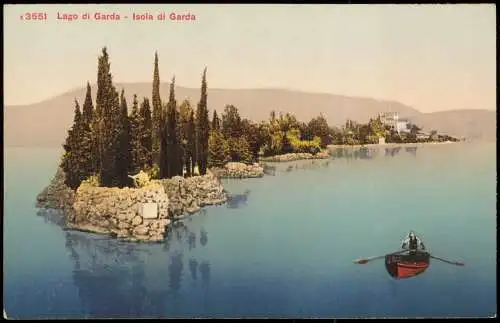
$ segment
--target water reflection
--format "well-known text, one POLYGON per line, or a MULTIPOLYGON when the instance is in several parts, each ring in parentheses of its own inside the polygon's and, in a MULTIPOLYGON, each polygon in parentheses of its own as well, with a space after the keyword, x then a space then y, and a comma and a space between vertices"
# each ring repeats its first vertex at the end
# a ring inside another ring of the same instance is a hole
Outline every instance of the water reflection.
POLYGON ((320 159, 316 160, 314 159, 310 159, 308 160, 302 160, 289 162, 285 163, 282 165, 280 165, 280 171, 285 172, 285 173, 300 170, 309 170, 314 169, 325 168, 329 166, 330 164, 330 159, 320 159))
POLYGON ((44 219, 44 222, 47 223, 54 224, 61 227, 65 227, 66 225, 66 219, 62 211, 51 209, 38 209, 37 214, 39 216, 44 219))
POLYGON ((392 148, 385 148, 385 156, 389 156, 393 157, 397 155, 401 149, 401 147, 396 147, 392 148))
POLYGON ((196 259, 190 259, 189 262, 189 267, 191 274, 191 276, 193 280, 197 280, 197 273, 198 263, 196 259))
POLYGON ((188 238, 188 242, 189 250, 196 248, 196 233, 192 232, 190 232, 188 238))
POLYGON ((251 191, 247 189, 243 194, 229 194, 228 199, 226 204, 228 209, 229 208, 233 209, 240 208, 247 205, 248 197, 251 191))
POLYGON ((378 153, 378 149, 369 148, 365 147, 361 147, 359 150, 359 158, 364 159, 372 159, 376 157, 378 153))
POLYGON ((139 315, 153 317, 158 317, 164 314, 164 300, 169 292, 167 288, 162 288, 162 284, 149 284, 145 272, 145 264, 144 257, 152 254, 147 245, 142 246, 121 242, 117 240, 74 231, 65 231, 66 247, 71 259, 74 263, 73 274, 73 284, 78 288, 78 292, 84 312, 88 313, 88 317, 109 318, 126 317, 139 315))
MULTIPOLYGON (((338 159, 355 160, 360 159, 371 160, 377 157, 381 149, 385 152, 385 156, 393 157, 397 156, 402 149, 402 147, 340 147, 330 148, 330 154, 333 159, 338 159)), ((416 154, 418 147, 405 147, 405 151, 414 156, 416 156, 416 154)))
MULTIPOLYGON (((164 246, 164 249, 172 250, 172 248, 177 249, 171 261, 171 280, 180 284, 181 275, 176 274, 182 271, 183 267, 183 253, 178 250, 183 250, 182 246, 187 242, 189 252, 197 246, 196 233, 191 231, 191 228, 182 221, 178 221, 173 223, 167 231, 166 235, 167 237, 167 241, 164 246), (176 240, 172 240, 175 235, 176 240)), ((204 259, 200 262, 194 256, 189 259, 188 265, 192 280, 197 280, 197 273, 200 272, 202 277, 202 282, 204 285, 208 284, 210 277, 210 262, 204 259)), ((208 233, 202 225, 199 230, 199 235, 200 239, 199 242, 201 247, 205 247, 208 242, 208 233)), ((173 284, 172 289, 177 288, 177 285, 173 284)))
POLYGON ((263 163, 262 165, 264 174, 267 175, 271 176, 275 176, 276 174, 276 166, 273 166, 266 163, 263 163))
POLYGON ((416 157, 417 147, 407 147, 406 146, 405 151, 412 155, 416 157))
MULTIPOLYGON (((197 246, 206 247, 208 242, 208 233, 204 227, 199 228, 177 221, 167 228, 164 244, 150 244, 126 242, 100 235, 92 234, 64 229, 65 247, 72 265, 72 281, 78 292, 83 313, 86 313, 85 317, 96 318, 133 318, 137 317, 158 318, 168 315, 170 305, 182 293, 184 280, 191 279, 195 282, 201 277, 198 288, 207 288, 210 282, 211 262, 203 256, 203 252, 193 252, 197 246), (189 273, 183 274, 187 266, 189 273)), ((43 216, 46 222, 60 226, 64 223, 64 218, 60 213, 41 209, 37 214, 43 216)))
POLYGON ((200 264, 199 268, 201 275, 203 286, 207 286, 210 280, 210 265, 208 262, 204 261, 200 264))
POLYGON ((356 159, 371 159, 375 158, 378 154, 379 150, 378 148, 367 147, 363 147, 349 148, 340 147, 332 149, 330 153, 333 158, 356 159))
POLYGON ((182 260, 183 254, 177 250, 170 258, 170 263, 168 267, 169 279, 169 284, 170 290, 176 293, 180 290, 182 281, 183 259, 182 260))
POLYGON ((201 228, 200 231, 200 244, 205 247, 208 242, 208 235, 204 228, 201 228))

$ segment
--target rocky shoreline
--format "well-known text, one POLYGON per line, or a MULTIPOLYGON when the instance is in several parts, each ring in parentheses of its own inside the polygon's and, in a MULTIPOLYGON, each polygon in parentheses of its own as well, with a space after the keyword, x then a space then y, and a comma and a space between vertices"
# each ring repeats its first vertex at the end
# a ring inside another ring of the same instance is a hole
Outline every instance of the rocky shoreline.
POLYGON ((64 171, 60 168, 58 168, 53 178, 47 187, 44 188, 38 195, 36 199, 36 207, 40 209, 47 209, 58 210, 62 211, 67 214, 72 213, 72 206, 74 202, 75 198, 75 192, 72 190, 64 183, 65 179, 65 175, 64 171))
POLYGON ((367 147, 365 148, 376 147, 386 148, 409 147, 423 146, 434 145, 438 145, 458 143, 463 142, 463 141, 454 142, 450 141, 445 141, 441 142, 426 142, 404 143, 395 143, 373 144, 369 144, 359 145, 361 144, 353 145, 341 145, 343 144, 335 145, 330 145, 327 147, 328 149, 345 148, 362 148, 367 147))
POLYGON ((264 176, 264 168, 257 163, 251 164, 253 165, 248 165, 243 163, 235 162, 229 162, 222 168, 214 169, 213 172, 217 174, 220 179, 225 179, 236 178, 240 179, 245 178, 259 178, 264 176))
POLYGON ((65 173, 59 168, 54 178, 49 185, 37 197, 37 208, 48 210, 60 210, 64 215, 66 229, 105 234, 125 240, 132 241, 163 242, 166 228, 173 221, 180 219, 183 215, 196 213, 204 206, 221 204, 227 202, 228 196, 217 176, 210 172, 203 176, 196 176, 188 178, 179 177, 163 180, 153 180, 143 187, 137 188, 115 188, 97 187, 85 182, 74 192, 64 184, 65 173))
MULTIPOLYGON (((178 176, 169 179, 151 180, 144 172, 133 178, 137 187, 131 188, 119 188, 99 187, 85 180, 76 191, 71 190, 65 183, 65 173, 60 167, 51 182, 36 198, 36 206, 39 210, 40 215, 53 213, 61 214, 59 223, 67 230, 75 230, 103 234, 129 241, 154 242, 163 242, 166 229, 173 221, 180 220, 192 214, 199 212, 204 206, 225 204, 230 197, 223 187, 221 179, 262 178, 265 173, 265 165, 237 163, 231 162, 221 168, 209 170, 205 176, 195 176, 186 178, 178 176)), ((298 159, 312 159, 319 158, 308 154, 292 154, 298 159)), ((286 159, 291 156, 283 155, 286 159)))
POLYGON ((306 153, 292 153, 267 157, 261 157, 260 160, 266 162, 286 162, 302 160, 317 159, 326 159, 330 158, 329 152, 328 150, 324 150, 316 154, 306 153))

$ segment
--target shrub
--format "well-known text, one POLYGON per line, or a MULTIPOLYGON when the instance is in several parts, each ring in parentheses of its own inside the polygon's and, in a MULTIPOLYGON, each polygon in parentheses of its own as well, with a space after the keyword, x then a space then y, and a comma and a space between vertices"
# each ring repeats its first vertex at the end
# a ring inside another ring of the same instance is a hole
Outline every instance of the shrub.
POLYGON ((100 180, 98 175, 91 175, 86 179, 82 181, 82 184, 87 185, 94 187, 99 187, 100 185, 100 180))
POLYGON ((321 151, 321 138, 316 136, 311 140, 300 140, 300 132, 297 130, 292 130, 287 133, 287 137, 289 138, 294 153, 307 153, 316 154, 321 151))
POLYGON ((366 135, 365 142, 367 144, 378 144, 379 140, 379 137, 376 135, 368 135, 367 137, 366 135))
POLYGON ((150 168, 146 171, 146 172, 150 179, 159 179, 160 175, 160 169, 158 165, 156 164, 155 164, 150 168))
POLYGON ((147 186, 150 182, 151 179, 149 175, 145 172, 141 170, 138 174, 134 175, 133 178, 134 186, 138 188, 141 188, 147 186))

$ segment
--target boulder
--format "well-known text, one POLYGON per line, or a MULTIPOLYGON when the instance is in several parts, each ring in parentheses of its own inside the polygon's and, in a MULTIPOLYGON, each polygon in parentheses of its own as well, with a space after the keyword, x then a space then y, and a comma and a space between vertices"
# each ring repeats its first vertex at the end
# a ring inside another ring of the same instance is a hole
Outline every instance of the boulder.
POLYGON ((199 211, 200 211, 201 208, 198 206, 191 206, 187 208, 186 207, 186 212, 190 214, 193 214, 199 211))
POLYGON ((142 235, 147 235, 149 228, 145 225, 141 225, 134 228, 133 232, 135 236, 142 235))
POLYGON ((127 217, 126 216, 127 221, 131 221, 135 218, 136 214, 136 210, 135 209, 137 208, 131 208, 126 211, 127 217))
POLYGON ((117 226, 120 229, 128 229, 130 226, 130 224, 126 222, 119 222, 117 226))
POLYGON ((128 221, 129 219, 129 217, 127 211, 122 211, 115 217, 120 221, 128 221))
POLYGON ((142 224, 143 220, 144 219, 140 216, 135 216, 132 220, 132 226, 136 227, 137 226, 141 224, 142 224))
POLYGON ((126 230, 122 229, 117 232, 117 237, 120 238, 125 238, 129 236, 130 235, 128 230, 126 230))
POLYGON ((137 241, 148 241, 150 240, 150 236, 145 234, 135 234, 134 237, 137 241))
POLYGON ((164 241, 164 235, 162 234, 155 234, 157 235, 150 236, 150 239, 148 240, 155 242, 160 242, 164 241))

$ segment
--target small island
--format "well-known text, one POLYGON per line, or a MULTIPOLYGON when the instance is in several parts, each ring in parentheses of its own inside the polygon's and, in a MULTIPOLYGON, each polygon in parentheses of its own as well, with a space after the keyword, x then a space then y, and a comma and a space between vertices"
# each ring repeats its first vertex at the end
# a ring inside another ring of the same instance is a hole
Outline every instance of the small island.
POLYGON ((160 80, 157 56, 155 52, 151 103, 145 96, 140 104, 135 94, 130 111, 122 88, 120 95, 113 84, 108 53, 105 46, 98 60, 96 101, 94 106, 89 82, 82 109, 75 98, 74 119, 63 146, 64 152, 53 180, 37 197, 37 207, 46 210, 59 210, 63 215, 66 228, 105 234, 131 241, 161 242, 170 223, 197 212, 204 206, 224 204, 229 197, 221 182, 221 178, 258 178, 264 176, 267 162, 283 162, 304 159, 330 159, 328 147, 332 145, 364 145, 386 143, 405 143, 459 141, 453 137, 438 135, 436 131, 423 136, 418 125, 407 123, 407 131, 400 131, 397 125, 388 123, 381 114, 362 125, 348 119, 344 127, 330 126, 322 115, 311 119, 308 123, 299 121, 292 114, 271 112, 269 120, 255 122, 241 117, 237 108, 229 104, 225 106, 220 119, 215 108, 209 118, 207 91, 207 68, 202 73, 200 100, 194 108, 188 99, 178 104, 175 94, 175 76, 171 80, 168 100, 163 102, 160 95, 160 80))

